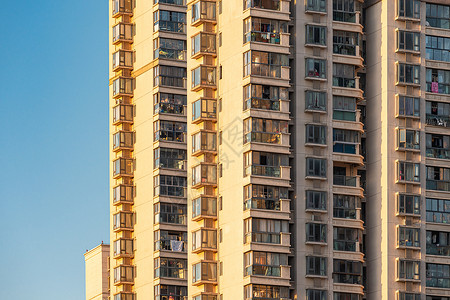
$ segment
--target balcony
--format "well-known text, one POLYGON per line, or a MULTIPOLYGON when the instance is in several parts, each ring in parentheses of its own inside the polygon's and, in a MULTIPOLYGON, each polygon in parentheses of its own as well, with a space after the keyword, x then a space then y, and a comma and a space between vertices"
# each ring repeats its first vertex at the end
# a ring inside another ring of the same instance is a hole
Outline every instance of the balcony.
POLYGON ((134 195, 134 186, 130 185, 126 185, 120 184, 122 185, 115 186, 113 189, 113 203, 114 205, 125 204, 131 204, 133 203, 134 195))
POLYGON ((132 24, 128 23, 119 23, 113 27, 112 30, 112 39, 113 45, 117 45, 120 43, 124 43, 124 42, 128 43, 132 43, 133 42, 132 29, 132 24))
POLYGON ((134 160, 130 158, 120 158, 113 161, 113 178, 116 179, 120 177, 125 176, 131 177, 133 176, 134 168, 134 160))
POLYGON ((121 123, 132 123, 133 121, 133 105, 130 105, 120 104, 113 107, 113 125, 117 125, 121 123))
POLYGON ((192 14, 191 25, 194 26, 199 26, 200 24, 207 23, 211 23, 215 24, 216 22, 216 2, 204 1, 200 0, 192 5, 192 14))
POLYGON ((128 131, 119 131, 113 134, 113 151, 116 152, 126 150, 132 150, 134 145, 134 132, 128 131))
POLYGON ((246 167, 245 168, 245 176, 257 176, 272 177, 286 180, 290 180, 290 167, 288 166, 277 166, 255 165, 251 165, 246 167))
POLYGON ((201 98, 193 103, 192 106, 193 109, 192 114, 192 122, 193 124, 197 124, 203 121, 217 121, 217 103, 216 99, 207 99, 201 98))
POLYGON ((133 13, 132 0, 113 0, 112 3, 112 17, 115 18, 122 15, 132 15, 133 13))
POLYGON ((126 96, 130 97, 133 96, 133 78, 129 77, 119 77, 114 80, 112 84, 113 91, 113 97, 116 99, 121 97, 126 96))
POLYGON ((154 77, 154 87, 159 86, 172 87, 181 88, 185 89, 187 86, 187 80, 186 78, 167 76, 162 75, 158 75, 154 77))
POLYGON ((133 52, 128 50, 120 50, 112 54, 112 68, 114 72, 118 71, 121 69, 125 69, 129 70, 133 69, 133 52))
POLYGON ((447 256, 447 257, 450 256, 450 246, 447 245, 439 246, 439 244, 431 244, 427 243, 426 246, 426 254, 428 255, 447 256))
POLYGON ((163 278, 182 279, 187 279, 187 269, 183 268, 173 267, 161 267, 155 269, 155 278, 163 278))
POLYGON ((216 83, 216 69, 215 67, 205 66, 199 66, 191 71, 192 73, 192 77, 191 90, 194 91, 198 91, 205 88, 210 88, 215 89, 217 88, 216 83))
POLYGON ((170 114, 181 115, 185 116, 187 113, 186 105, 171 103, 167 103, 159 102, 161 103, 156 103, 154 106, 154 114, 170 114))
POLYGON ((187 243, 185 240, 173 239, 161 239, 157 241, 155 241, 155 251, 164 251, 177 252, 186 253, 187 249, 187 243))
POLYGON ((251 32, 244 33, 244 43, 253 42, 268 44, 276 45, 280 45, 285 47, 289 47, 289 35, 288 33, 278 32, 269 32, 253 31, 249 31, 251 32))
POLYGON ((258 232, 250 232, 245 235, 245 243, 256 243, 275 244, 282 244, 282 234, 280 233, 259 232, 258 232))
POLYGON ((206 218, 210 218, 215 219, 217 218, 217 199, 214 197, 210 197, 202 196, 192 200, 192 218, 194 221, 206 218))
POLYGON ((154 23, 154 32, 162 31, 169 32, 184 34, 186 33, 186 24, 182 22, 175 21, 159 20, 154 23))
POLYGON ((427 179, 426 184, 426 189, 429 190, 434 190, 439 191, 450 192, 450 181, 436 180, 427 179))
POLYGON ((154 59, 168 59, 181 61, 185 61, 186 59, 186 50, 166 49, 164 48, 154 49, 154 59))

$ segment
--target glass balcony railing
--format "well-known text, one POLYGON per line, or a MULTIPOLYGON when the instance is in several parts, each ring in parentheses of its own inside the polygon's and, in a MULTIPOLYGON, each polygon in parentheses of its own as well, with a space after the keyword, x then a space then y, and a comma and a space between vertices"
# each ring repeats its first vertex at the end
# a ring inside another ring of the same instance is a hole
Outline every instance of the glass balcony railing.
POLYGON ((169 49, 159 48, 160 49, 155 49, 154 53, 154 57, 155 59, 157 58, 168 59, 179 60, 183 61, 186 60, 186 51, 184 50, 169 49))
POLYGON ((175 77, 160 75, 154 77, 154 85, 157 86, 166 86, 173 87, 186 88, 186 78, 175 77))
POLYGON ((356 154, 356 146, 355 144, 351 144, 336 142, 334 142, 333 148, 333 152, 338 153, 352 154, 356 154))
POLYGON ((179 33, 186 33, 186 24, 182 22, 172 21, 167 21, 161 20, 154 23, 154 31, 165 31, 179 33))
POLYGON ((244 135, 244 144, 250 142, 256 142, 274 144, 280 144, 281 142, 281 134, 279 133, 274 133, 254 132, 249 132, 244 135))
POLYGON ((435 244, 427 244, 426 247, 426 254, 430 255, 449 256, 450 256, 450 246, 439 246, 435 244))
POLYGON ((333 78, 333 86, 349 88, 355 88, 356 86, 356 80, 352 78, 334 77, 333 78))
POLYGON ((333 279, 334 283, 355 284, 362 284, 362 276, 358 275, 342 274, 335 274, 337 273, 333 274, 333 279))
POLYGON ((356 56, 356 46, 354 45, 344 44, 334 43, 333 46, 333 53, 336 54, 347 55, 352 56, 356 56))
POLYGON ((280 200, 269 199, 253 198, 249 198, 251 199, 247 199, 244 203, 245 207, 245 210, 250 209, 257 209, 274 210, 278 211, 280 210, 281 204, 280 200))
POLYGON ((439 126, 446 127, 450 127, 450 117, 448 116, 440 115, 426 114, 426 121, 427 125, 439 126))
POLYGON ((186 115, 186 107, 187 106, 178 104, 170 103, 156 103, 154 106, 154 112, 155 114, 162 113, 174 114, 181 115, 186 115))
POLYGON ((353 121, 356 121, 356 112, 352 111, 333 110, 333 120, 353 121))
POLYGON ((450 288, 450 279, 448 278, 431 278, 427 277, 426 280, 426 285, 427 287, 446 288, 446 289, 450 288))
POLYGON ((264 32, 253 31, 245 33, 244 38, 244 43, 251 42, 259 42, 264 43, 275 44, 279 45, 280 43, 280 33, 264 32))
POLYGON ((280 244, 281 242, 281 234, 279 233, 258 232, 250 232, 245 235, 246 244, 247 243, 252 243, 250 242, 261 243, 280 244))
POLYGON ((355 176, 336 175, 335 175, 333 177, 333 184, 335 185, 348 186, 352 187, 356 187, 357 179, 357 177, 355 176))
POLYGON ((245 269, 245 276, 253 275, 266 276, 277 277, 281 277, 281 267, 279 266, 256 265, 250 265, 252 266, 247 266, 245 269))
POLYGON ((254 98, 255 97, 248 99, 244 102, 244 110, 253 108, 254 109, 262 109, 267 110, 280 111, 280 101, 278 100, 254 98))
POLYGON ((186 241, 173 240, 167 239, 162 239, 160 240, 155 242, 155 251, 162 250, 177 252, 186 252, 186 241))
POLYGON ((450 182, 448 181, 437 180, 433 180, 427 179, 426 184, 426 189, 432 190, 445 191, 446 191, 450 192, 450 182))
POLYGON ((352 241, 336 241, 336 239, 333 243, 333 246, 334 250, 339 251, 344 251, 355 252, 356 250, 356 242, 352 241))
POLYGON ((450 159, 450 151, 449 149, 437 148, 427 148, 426 151, 426 156, 431 158, 446 159, 450 159))
POLYGON ((333 21, 344 22, 352 23, 356 23, 356 12, 342 11, 334 10, 333 13, 333 21))
POLYGON ((281 177, 281 167, 277 166, 254 165, 253 165, 246 167, 245 172, 246 176, 253 175, 263 176, 272 177, 281 177))
POLYGON ((162 267, 155 269, 155 278, 162 277, 172 278, 181 279, 186 279, 187 275, 187 270, 185 269, 174 268, 168 267, 162 267))
POLYGON ((186 1, 184 0, 155 0, 154 2, 155 4, 159 3, 162 4, 175 5, 184 6, 186 5, 186 1))
POLYGON ((280 0, 244 0, 244 9, 252 8, 256 8, 272 10, 280 10, 280 0))

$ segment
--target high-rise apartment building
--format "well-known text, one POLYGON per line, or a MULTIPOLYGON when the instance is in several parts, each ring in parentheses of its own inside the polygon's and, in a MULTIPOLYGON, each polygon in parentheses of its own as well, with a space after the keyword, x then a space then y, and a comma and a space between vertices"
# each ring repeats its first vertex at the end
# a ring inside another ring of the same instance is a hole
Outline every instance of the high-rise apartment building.
POLYGON ((110 300, 258 300, 281 299, 336 300, 387 299, 404 300, 450 300, 450 218, 450 0, 111 0, 110 5, 111 217, 110 300))

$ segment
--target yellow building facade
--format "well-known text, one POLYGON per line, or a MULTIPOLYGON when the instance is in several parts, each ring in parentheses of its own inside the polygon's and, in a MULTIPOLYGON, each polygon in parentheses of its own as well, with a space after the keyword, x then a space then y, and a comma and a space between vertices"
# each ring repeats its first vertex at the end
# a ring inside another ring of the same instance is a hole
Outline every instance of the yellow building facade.
POLYGON ((273 299, 344 300, 381 299, 412 300, 450 300, 450 203, 450 2, 446 0, 186 0, 111 0, 110 5, 110 57, 111 241, 109 275, 109 291, 111 300, 266 300, 273 299))

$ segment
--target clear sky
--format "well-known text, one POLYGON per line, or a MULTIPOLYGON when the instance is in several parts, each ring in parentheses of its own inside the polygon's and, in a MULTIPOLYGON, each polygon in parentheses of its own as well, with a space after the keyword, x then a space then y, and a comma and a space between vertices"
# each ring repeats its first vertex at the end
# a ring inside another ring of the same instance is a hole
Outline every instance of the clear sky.
POLYGON ((0 164, 0 258, 0 299, 5 300, 84 300, 84 251, 109 240, 108 135, 108 8, 109 0, 81 0, 75 1, 59 0, 22 0, 1 1, 0 9, 0 143, 1 147, 0 164))

